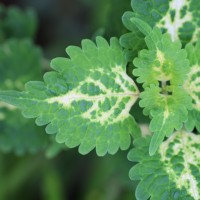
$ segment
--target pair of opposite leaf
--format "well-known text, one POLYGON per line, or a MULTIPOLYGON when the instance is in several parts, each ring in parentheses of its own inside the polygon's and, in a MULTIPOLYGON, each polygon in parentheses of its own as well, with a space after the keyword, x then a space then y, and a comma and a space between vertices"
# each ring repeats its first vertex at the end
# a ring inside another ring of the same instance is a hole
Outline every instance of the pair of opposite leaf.
POLYGON ((134 59, 133 63, 136 68, 133 70, 133 74, 137 77, 137 82, 143 84, 144 91, 140 95, 141 100, 140 100, 139 105, 144 108, 143 113, 151 117, 150 130, 154 133, 151 140, 149 151, 150 156, 154 154, 166 136, 169 137, 174 131, 174 129, 179 130, 183 127, 183 123, 188 131, 192 131, 195 127, 199 130, 199 123, 200 111, 199 106, 200 100, 199 71, 200 71, 198 54, 200 50, 199 46, 200 42, 197 42, 196 46, 189 44, 186 46, 186 50, 181 49, 181 43, 178 39, 173 43, 170 34, 163 34, 159 28, 152 28, 142 20, 133 17, 129 20, 146 36, 145 40, 148 50, 144 50, 140 51, 138 57, 134 59))
MULTIPOLYGON (((187 121, 184 124, 187 130, 192 131, 196 126, 198 133, 200 130, 200 82, 199 78, 200 64, 199 62, 200 42, 198 42, 199 29, 199 9, 200 5, 199 1, 193 0, 189 1, 181 0, 174 0, 170 1, 166 0, 157 1, 151 0, 131 1, 134 12, 126 12, 123 17, 124 26, 132 32, 126 34, 121 37, 121 45, 127 49, 127 57, 129 61, 133 59, 132 53, 135 49, 134 45, 130 45, 129 41, 134 41, 136 37, 140 37, 136 41, 140 44, 136 46, 140 48, 145 45, 142 40, 143 36, 136 34, 134 25, 138 21, 133 17, 137 17, 153 27, 157 26, 164 32, 168 32, 173 41, 181 40, 183 46, 190 42, 197 42, 195 46, 189 44, 186 46, 187 56, 190 62, 190 68, 187 76, 179 87, 181 86, 181 91, 175 95, 169 86, 167 86, 170 82, 159 82, 161 89, 154 84, 149 86, 145 86, 146 91, 141 94, 142 99, 140 102, 141 107, 148 106, 143 110, 146 115, 150 114, 154 121, 157 125, 162 124, 163 116, 156 115, 163 112, 157 111, 156 107, 162 109, 166 103, 160 104, 163 100, 159 94, 160 93, 173 96, 173 103, 169 97, 171 110, 177 112, 176 108, 186 101, 186 96, 185 91, 192 99, 192 105, 189 106, 189 101, 185 104, 192 109, 188 111, 187 121), (150 90, 155 92, 150 95, 150 90), (148 95, 151 102, 148 103, 148 95), (156 110, 151 113, 151 109, 156 110)), ((153 200, 163 199, 161 200, 175 199, 200 200, 200 176, 199 144, 200 136, 184 131, 179 131, 174 133, 171 137, 161 144, 157 152, 152 156, 148 156, 149 147, 152 143, 152 137, 141 137, 134 140, 134 147, 129 153, 128 157, 130 161, 139 162, 130 170, 130 179, 140 181, 136 189, 136 196, 137 200, 145 200, 149 199, 153 200)), ((173 121, 178 119, 181 125, 180 119, 171 117, 169 129, 178 123, 172 125, 173 121)), ((143 27, 139 26, 143 23, 140 22, 137 27, 147 35, 143 27)), ((135 70, 134 73, 140 73, 139 70, 135 70)), ((183 113, 181 107, 179 114, 183 113)), ((158 76, 158 71, 156 67, 157 74, 152 74, 158 76)), ((168 113, 167 109, 164 113, 168 113)), ((155 128, 152 124, 151 128, 155 128)), ((185 118, 185 113, 182 119, 185 118)), ((149 28, 146 29, 148 33, 149 28)), ((184 56, 179 59, 182 60, 184 56)), ((183 76, 183 69, 181 71, 183 76)), ((137 58, 135 62, 137 63, 137 58)))
POLYGON ((161 199, 165 200, 172 199, 179 199, 196 200, 200 199, 200 171, 199 146, 200 136, 186 131, 180 130, 184 122, 186 129, 193 130, 195 126, 199 132, 200 102, 200 81, 199 77, 200 73, 200 60, 199 56, 200 50, 200 42, 198 41, 196 45, 188 44, 184 50, 181 50, 181 46, 180 42, 170 43, 170 35, 166 34, 161 36, 161 31, 155 27, 152 31, 149 26, 136 18, 131 19, 141 31, 146 35, 145 40, 149 50, 142 50, 139 54, 138 58, 135 58, 133 63, 137 67, 133 71, 134 75, 140 77, 136 80, 143 85, 144 91, 140 94, 141 99, 139 103, 141 107, 144 107, 144 114, 149 115, 152 119, 150 126, 150 130, 154 132, 154 136, 140 137, 134 140, 134 148, 129 152, 128 157, 130 161, 139 162, 130 169, 130 179, 140 181, 136 189, 136 198, 139 200, 145 200, 149 199, 153 200, 161 199), (173 133, 174 128, 179 131, 176 132, 158 147, 162 140, 173 133), (186 60, 186 52, 190 63, 186 60), (156 147, 159 150, 156 152, 156 147))
MULTIPOLYGON (((96 147, 97 155, 103 155, 107 153, 113 154, 117 152, 118 148, 127 149, 131 143, 130 135, 139 135, 139 130, 133 118, 129 113, 130 109, 139 96, 139 92, 133 80, 126 75, 126 62, 123 51, 116 38, 112 38, 109 45, 103 38, 99 37, 96 39, 97 45, 88 40, 83 40, 81 49, 77 47, 68 47, 67 52, 71 58, 57 58, 52 61, 51 67, 58 72, 49 72, 44 75, 44 82, 35 81, 26 83, 26 91, 22 92, 12 91, 1 91, 0 99, 20 108, 24 116, 28 118, 36 118, 37 125, 47 125, 46 130, 47 134, 52 134, 57 133, 56 138, 57 142, 64 143, 69 147, 74 147, 80 144, 79 151, 84 155, 96 147)), ((138 28, 147 35, 145 40, 149 50, 144 50, 139 53, 139 57, 134 60, 134 63, 138 68, 134 70, 134 75, 139 76, 138 82, 143 83, 145 90, 141 95, 140 106, 145 107, 144 113, 149 115, 153 118, 150 127, 154 133, 150 147, 150 154, 153 155, 165 136, 169 136, 173 132, 174 128, 178 130, 187 119, 188 111, 191 107, 190 98, 181 86, 184 82, 190 69, 185 50, 181 50, 181 46, 180 42, 171 42, 169 35, 165 34, 163 35, 160 30, 156 28, 152 30, 149 26, 140 20, 136 19, 134 23, 140 22, 142 26, 138 25, 138 28), (159 81, 162 82, 162 88, 159 88, 159 81), (171 85, 166 84, 169 80, 171 85)))

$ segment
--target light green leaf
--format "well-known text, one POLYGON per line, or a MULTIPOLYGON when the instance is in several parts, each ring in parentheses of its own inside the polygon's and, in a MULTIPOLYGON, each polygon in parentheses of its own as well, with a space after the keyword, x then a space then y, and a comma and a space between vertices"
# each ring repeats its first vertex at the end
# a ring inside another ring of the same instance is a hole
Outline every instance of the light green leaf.
POLYGON ((139 103, 141 107, 144 107, 144 114, 149 115, 152 119, 150 123, 150 130, 154 133, 151 142, 149 151, 150 155, 154 154, 163 140, 165 136, 169 136, 173 133, 174 129, 178 130, 182 128, 184 122, 186 122, 188 118, 188 109, 191 109, 191 99, 184 90, 180 87, 173 87, 171 91, 173 93, 170 95, 162 94, 160 88, 154 85, 151 85, 150 88, 146 88, 144 92, 140 94, 141 99, 139 103))
POLYGON ((187 73, 189 72, 189 61, 186 57, 187 55, 186 50, 181 49, 181 43, 178 41, 172 42, 168 34, 162 34, 158 28, 154 28, 150 34, 144 38, 149 49, 140 51, 138 58, 135 58, 133 62, 136 67, 133 71, 133 75, 138 76, 137 81, 139 83, 143 83, 144 90, 141 94, 141 100, 139 103, 142 108, 144 108, 144 114, 149 115, 152 119, 150 125, 150 129, 154 134, 151 142, 149 151, 150 155, 153 155, 163 140, 165 136, 169 136, 173 133, 174 129, 179 130, 188 119, 188 109, 191 109, 191 99, 188 94, 184 91, 182 86, 187 77, 187 73))
POLYGON ((185 79, 184 86, 183 86, 187 93, 191 96, 192 100, 192 105, 193 109, 189 112, 188 120, 186 123, 186 128, 190 131, 192 131, 195 126, 200 133, 200 42, 199 40, 195 46, 194 46, 190 44, 186 46, 186 48, 190 62, 191 67, 186 80, 185 79))
POLYGON ((175 199, 200 200, 200 161, 199 157, 200 149, 200 136, 182 130, 177 132, 176 132, 161 145, 158 152, 153 156, 149 156, 148 152, 149 146, 151 139, 150 137, 140 138, 135 140, 134 143, 135 148, 130 151, 128 155, 129 160, 139 163, 134 166, 130 171, 130 178, 133 180, 140 180, 136 190, 136 196, 137 200, 146 200, 150 198, 152 200, 162 199, 163 200, 175 199))
POLYGON ((52 61, 51 67, 58 72, 49 72, 44 75, 44 82, 27 82, 25 92, 7 91, 0 91, 0 100, 7 102, 20 108, 23 110, 23 115, 28 118, 35 118, 38 125, 47 125, 46 130, 47 134, 53 134, 57 133, 56 138, 57 142, 64 143, 71 148, 80 145, 79 152, 83 154, 87 153, 96 147, 97 154, 101 156, 107 153, 113 154, 117 152, 118 148, 127 149, 130 144, 130 134, 137 134, 138 128, 133 117, 128 113, 138 97, 138 90, 134 82, 126 73, 126 63, 123 52, 116 38, 112 38, 109 45, 104 38, 98 37, 96 41, 97 45, 89 40, 83 40, 82 45, 82 49, 77 47, 72 46, 67 48, 67 52, 70 58, 57 58, 52 61))
POLYGON ((146 36, 150 34, 152 32, 152 28, 146 23, 142 20, 138 19, 140 18, 133 17, 132 19, 131 17, 131 22, 133 22, 140 31, 146 36))
POLYGON ((140 51, 138 58, 135 58, 133 62, 136 67, 133 71, 133 75, 138 76, 137 81, 139 83, 143 83, 144 92, 141 93, 141 101, 139 102, 140 106, 144 108, 144 114, 149 115, 152 119, 150 125, 150 129, 154 134, 151 142, 149 151, 150 155, 154 154, 163 140, 165 136, 168 136, 173 133, 174 129, 179 130, 188 119, 188 109, 191 109, 191 97, 184 91, 182 86, 187 77, 187 75, 190 69, 186 50, 181 49, 181 45, 180 41, 172 42, 168 33, 162 34, 159 28, 154 28, 145 38, 148 49, 140 51))
POLYGON ((168 34, 162 34, 158 28, 154 28, 152 32, 144 38, 148 47, 148 50, 143 50, 139 52, 138 58, 135 58, 133 62, 136 67, 137 68, 133 70, 133 74, 138 77, 137 80, 138 83, 143 83, 143 87, 147 87, 151 84, 159 85, 159 82, 164 82, 162 83, 170 82, 170 84, 178 86, 183 83, 186 78, 189 71, 189 62, 186 58, 187 54, 185 50, 181 49, 181 43, 178 41, 172 42, 168 34))

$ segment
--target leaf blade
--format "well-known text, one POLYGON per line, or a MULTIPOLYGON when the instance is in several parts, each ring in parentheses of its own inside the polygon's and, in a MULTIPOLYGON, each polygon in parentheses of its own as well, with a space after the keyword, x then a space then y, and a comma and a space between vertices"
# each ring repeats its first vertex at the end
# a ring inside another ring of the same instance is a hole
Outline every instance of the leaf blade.
POLYGON ((126 73, 126 63, 123 52, 116 38, 112 38, 109 45, 104 38, 98 37, 96 41, 96 45, 90 41, 86 40, 82 41, 82 48, 72 46, 67 48, 67 52, 71 58, 58 58, 53 60, 51 66, 58 72, 49 72, 44 75, 44 83, 40 82, 29 82, 26 86, 26 91, 9 95, 9 93, 0 93, 0 100, 15 104, 23 109, 23 114, 25 117, 36 118, 36 123, 42 125, 47 124, 46 131, 49 134, 56 134, 56 140, 60 143, 64 143, 71 148, 79 145, 79 153, 86 154, 96 147, 96 151, 99 156, 104 156, 106 153, 115 154, 120 147, 123 151, 128 148, 130 144, 130 135, 137 134, 138 129, 135 121, 129 113, 130 109, 137 99, 139 94, 138 88, 131 78, 126 73))
MULTIPOLYGON (((182 130, 177 132, 176 132, 164 142, 162 144, 159 148, 159 151, 155 155, 151 156, 142 156, 137 160, 138 164, 134 165, 130 171, 129 177, 133 180, 139 180, 141 181, 136 190, 137 191, 136 195, 138 199, 147 200, 150 196, 150 199, 193 199, 197 200, 200 196, 199 183, 199 171, 200 162, 198 158, 199 146, 199 136, 182 130), (142 191, 146 191, 143 194, 142 191)), ((149 145, 151 139, 148 135, 148 137, 140 138, 137 143, 134 150, 138 150, 143 149, 143 151, 148 152, 149 145), (145 142, 146 146, 143 145, 145 142), (149 143, 146 143, 147 140, 149 143), (141 148, 140 143, 142 146, 141 148)), ((133 150, 131 150, 128 155, 129 159, 134 161, 136 154, 132 154, 133 150)))

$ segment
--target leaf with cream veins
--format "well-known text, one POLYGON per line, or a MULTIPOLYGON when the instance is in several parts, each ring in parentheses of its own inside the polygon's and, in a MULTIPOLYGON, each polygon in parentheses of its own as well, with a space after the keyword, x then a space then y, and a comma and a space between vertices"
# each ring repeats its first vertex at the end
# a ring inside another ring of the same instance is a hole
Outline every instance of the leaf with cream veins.
POLYGON ((165 32, 169 33, 173 41, 180 39, 183 44, 190 42, 196 42, 200 33, 199 22, 200 24, 200 16, 199 12, 200 8, 200 2, 197 0, 170 0, 172 1, 166 0, 132 0, 131 4, 132 6, 134 16, 139 18, 147 23, 153 27, 157 26, 165 32))
POLYGON ((199 157, 200 151, 200 136, 195 134, 183 131, 176 132, 164 142, 161 145, 157 153, 153 156, 149 156, 148 151, 151 138, 149 136, 142 138, 136 139, 134 142, 134 148, 129 152, 128 156, 129 160, 134 162, 138 162, 130 171, 129 175, 132 180, 140 180, 140 181, 136 189, 136 196, 137 200, 159 200, 157 199, 168 200, 176 199, 199 200, 200 198, 200 161, 199 157))
POLYGON ((183 83, 186 78, 189 71, 189 62, 187 58, 187 54, 185 50, 181 49, 181 45, 180 41, 172 42, 168 34, 162 34, 159 28, 154 28, 145 38, 146 43, 148 48, 148 50, 145 49, 139 52, 138 58, 135 58, 133 62, 136 67, 137 68, 133 70, 133 74, 138 77, 137 80, 138 83, 143 83, 143 87, 147 87, 151 84, 159 85, 159 82, 166 83, 167 81, 174 85, 178 86, 183 83))
POLYGON ((184 88, 191 97, 192 99, 192 108, 193 108, 189 113, 188 120, 186 123, 186 128, 191 131, 192 131, 195 126, 200 133, 200 42, 199 40, 195 46, 194 46, 190 44, 187 45, 186 48, 188 54, 188 58, 190 61, 190 72, 189 72, 186 80, 185 81, 183 86, 184 88))
POLYGON ((126 63, 123 52, 116 38, 112 38, 109 45, 104 38, 98 37, 95 44, 89 40, 83 40, 82 44, 82 48, 72 46, 67 48, 67 52, 70 58, 56 58, 51 63, 51 67, 58 72, 49 72, 44 75, 44 82, 35 81, 26 83, 26 89, 24 92, 10 91, 0 91, 0 100, 14 105, 22 109, 24 116, 28 118, 36 118, 36 124, 41 125, 47 125, 46 130, 47 134, 53 134, 57 133, 56 138, 57 142, 64 143, 71 148, 80 145, 79 152, 83 154, 87 153, 96 147, 96 151, 98 155, 102 156, 108 153, 112 154, 116 153, 119 148, 123 150, 129 147, 131 139, 129 134, 138 134, 139 129, 133 118, 129 113, 130 109, 137 99, 139 94, 137 87, 133 81, 126 73, 126 63))
POLYGON ((133 19, 133 18, 137 18, 145 22, 152 27, 157 27, 161 29, 163 33, 169 33, 169 37, 174 41, 180 40, 184 47, 189 41, 193 43, 197 41, 199 37, 200 33, 200 26, 199 28, 200 20, 200 12, 199 14, 200 6, 200 0, 139 0, 132 0, 131 4, 133 12, 129 11, 124 13, 122 19, 124 26, 130 31, 121 36, 120 41, 121 45, 125 48, 126 52, 126 56, 131 63, 137 54, 138 50, 141 50, 145 48, 144 36, 138 30, 133 19))
POLYGON ((182 128, 183 124, 188 118, 188 111, 191 107, 191 99, 184 90, 180 87, 173 87, 170 95, 166 95, 161 93, 161 88, 151 84, 150 88, 148 88, 143 92, 141 94, 140 106, 144 108, 144 114, 149 115, 152 119, 150 123, 150 130, 154 133, 152 137, 149 150, 149 154, 152 155, 154 154, 166 136, 170 136, 174 131, 174 129, 178 130, 182 128))
POLYGON ((168 33, 162 34, 158 28, 154 28, 151 32, 146 30, 147 34, 145 39, 148 49, 140 51, 138 58, 135 58, 133 62, 136 67, 133 71, 133 75, 138 76, 137 81, 139 83, 143 83, 144 90, 141 94, 141 100, 139 103, 142 108, 144 108, 144 114, 149 115, 152 119, 150 125, 150 129, 154 134, 152 138, 149 151, 150 155, 154 154, 165 137, 173 133, 174 129, 179 130, 188 119, 188 110, 191 109, 191 99, 188 94, 183 88, 182 86, 187 77, 187 73, 189 72, 189 61, 186 57, 187 55, 186 50, 182 49, 180 41, 172 42, 168 33))

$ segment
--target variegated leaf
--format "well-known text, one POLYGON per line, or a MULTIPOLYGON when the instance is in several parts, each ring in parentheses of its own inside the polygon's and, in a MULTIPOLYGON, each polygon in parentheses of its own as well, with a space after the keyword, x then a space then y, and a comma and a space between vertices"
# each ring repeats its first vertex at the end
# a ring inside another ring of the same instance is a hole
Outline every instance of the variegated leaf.
POLYGON ((138 83, 143 83, 143 87, 147 87, 151 84, 159 85, 159 81, 165 84, 169 81, 169 84, 179 86, 177 85, 182 85, 187 76, 187 74, 189 71, 189 62, 187 58, 187 52, 181 48, 181 44, 180 41, 173 42, 170 38, 168 34, 164 34, 157 28, 155 28, 144 38, 148 48, 148 50, 144 49, 139 52, 138 57, 135 58, 133 62, 136 67, 133 71, 134 75, 139 77, 137 80, 138 83))
POLYGON ((150 137, 140 138, 134 141, 135 148, 130 151, 128 156, 130 161, 139 162, 130 171, 130 178, 133 180, 140 180, 136 190, 136 198, 139 200, 156 199, 168 200, 175 199, 200 200, 200 161, 199 157, 200 153, 200 136, 182 130, 175 133, 169 138, 164 142, 161 145, 158 152, 153 156, 150 157, 148 154, 148 149, 150 141, 150 137))
MULTIPOLYGON (((149 153, 153 155, 165 137, 171 135, 174 131, 174 129, 178 130, 182 128, 184 122, 186 122, 188 118, 188 110, 191 109, 191 99, 185 90, 183 90, 182 86, 190 69, 186 50, 182 49, 180 41, 172 42, 172 41, 167 33, 164 34, 157 28, 152 29, 143 22, 144 26, 140 28, 147 35, 145 38, 148 50, 143 50, 139 52, 139 56, 132 61, 136 67, 133 71, 133 75, 138 76, 137 83, 143 83, 144 91, 140 94, 141 100, 139 103, 144 109, 144 114, 149 115, 152 119, 150 125, 150 129, 154 134, 151 141, 149 153)), ((140 20, 134 19, 138 27, 142 24, 139 24, 140 20)))
POLYGON ((186 123, 186 128, 191 131, 196 127, 200 133, 200 42, 199 40, 195 46, 194 46, 190 44, 186 46, 186 48, 190 62, 191 67, 187 79, 186 79, 184 84, 184 88, 191 97, 192 99, 192 105, 193 109, 189 112, 189 117, 187 122, 186 123))
POLYGON ((173 41, 179 39, 185 44, 188 42, 196 42, 198 39, 200 31, 199 25, 200 21, 200 16, 199 12, 200 6, 200 2, 197 0, 170 0, 172 1, 164 0, 157 0, 159 1, 151 0, 142 0, 140 1, 136 0, 132 0, 132 7, 134 11, 134 15, 139 18, 150 24, 152 27, 156 26, 160 28, 164 31, 169 33, 173 41))
POLYGON ((26 92, 5 91, 1 91, 0 96, 0 100, 14 105, 22 109, 25 117, 32 118, 37 117, 36 122, 39 126, 48 124, 46 128, 47 133, 52 134, 57 133, 56 140, 60 143, 64 143, 69 147, 74 147, 80 145, 79 149, 80 153, 85 154, 92 150, 96 146, 97 155, 103 155, 107 153, 114 154, 119 148, 126 149, 130 146, 130 134, 138 131, 138 128, 133 118, 129 113, 132 106, 138 98, 138 90, 134 82, 126 73, 126 63, 123 52, 116 38, 112 38, 109 45, 103 38, 98 37, 96 41, 97 45, 87 39, 82 42, 82 49, 77 47, 68 47, 67 52, 70 58, 57 58, 52 61, 51 66, 58 72, 49 72, 44 75, 44 82, 32 82, 26 83, 26 92))
POLYGON ((188 118, 188 111, 191 107, 191 99, 184 90, 180 87, 173 87, 172 91, 172 95, 166 95, 161 93, 161 89, 157 86, 151 85, 151 87, 145 89, 145 91, 141 93, 141 100, 139 103, 141 107, 144 107, 144 114, 149 115, 152 119, 150 123, 150 130, 154 133, 152 137, 149 150, 149 154, 152 155, 156 152, 159 146, 162 142, 164 140, 165 136, 169 137, 174 131, 174 129, 179 130, 182 128, 183 124, 188 118))

